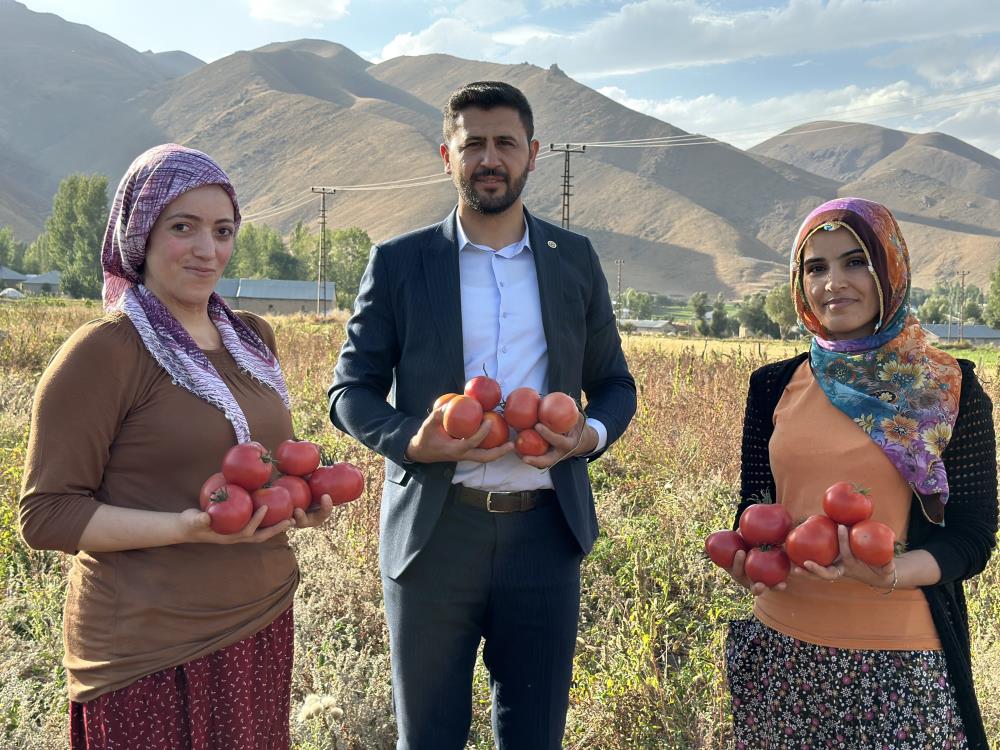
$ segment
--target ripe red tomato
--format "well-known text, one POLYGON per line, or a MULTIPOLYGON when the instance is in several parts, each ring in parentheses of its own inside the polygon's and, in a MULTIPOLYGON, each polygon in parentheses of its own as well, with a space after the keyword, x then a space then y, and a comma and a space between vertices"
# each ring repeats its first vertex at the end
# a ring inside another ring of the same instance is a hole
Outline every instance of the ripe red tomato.
POLYGON ((537 431, 529 428, 520 431, 517 435, 515 442, 515 451, 522 456, 538 456, 542 455, 548 451, 550 447, 537 431))
POLYGON ((225 477, 221 472, 217 472, 209 477, 201 487, 199 495, 199 503, 200 507, 203 511, 207 509, 211 501, 212 494, 227 483, 225 477))
POLYGON ((470 437, 480 428, 483 418, 483 408, 477 400, 468 396, 462 395, 450 400, 445 407, 443 419, 443 426, 450 436, 457 439, 470 437))
POLYGON ((309 508, 312 502, 312 495, 307 481, 300 476, 288 475, 279 477, 273 484, 282 487, 287 490, 292 500, 293 508, 300 508, 305 511, 309 508))
POLYGON ((225 455, 222 462, 222 472, 228 482, 239 485, 249 492, 253 492, 266 484, 271 476, 271 469, 270 456, 262 448, 259 443, 243 443, 230 448, 225 455))
POLYGON ((440 396, 434 401, 433 405, 432 410, 436 410, 461 394, 454 393, 445 393, 440 396))
POLYGON ((274 454, 278 470, 285 475, 302 476, 308 475, 319 466, 321 458, 319 446, 309 441, 286 440, 279 444, 274 454))
POLYGON ((707 537, 704 544, 705 552, 715 564, 727 570, 732 567, 736 552, 740 550, 746 551, 750 549, 738 532, 729 530, 715 531, 707 537))
POLYGON ((495 380, 484 375, 471 378, 464 386, 464 394, 476 399, 481 405, 484 411, 489 411, 495 408, 501 402, 501 389, 499 383, 495 380))
POLYGON ((869 519, 860 522, 851 527, 849 534, 849 539, 851 550, 855 557, 870 566, 881 567, 886 565, 893 560, 894 555, 895 535, 892 529, 883 523, 869 519))
POLYGON ((839 524, 850 526, 867 519, 872 515, 873 509, 872 501, 863 490, 850 482, 842 481, 834 484, 827 489, 823 498, 823 509, 825 514, 839 524))
POLYGON ((327 466, 321 466, 311 474, 308 481, 313 501, 318 504, 323 494, 330 495, 334 505, 343 504, 357 499, 364 491, 364 477, 360 469, 350 463, 342 462, 327 466))
POLYGON ((839 555, 839 544, 837 524, 828 517, 821 515, 813 515, 789 533, 784 545, 785 551, 792 562, 801 567, 810 560, 824 567, 831 565, 839 555))
POLYGON ((220 486, 211 494, 208 504, 204 509, 211 518, 210 525, 213 531, 222 534, 231 534, 239 532, 246 526, 254 512, 254 506, 250 496, 245 489, 232 483, 220 486))
POLYGON ((538 409, 540 401, 540 397, 536 390, 529 387, 521 387, 513 390, 506 398, 503 415, 508 424, 516 430, 526 430, 535 426, 538 422, 538 409))
POLYGON ((290 494, 284 487, 269 485, 256 490, 251 495, 254 511, 265 505, 268 509, 260 523, 258 528, 266 528, 292 517, 294 508, 290 494))
POLYGON ((779 545, 784 542, 792 525, 792 520, 784 507, 776 503, 760 503, 749 506, 740 517, 739 530, 742 537, 750 546, 755 547, 765 545, 779 545))
POLYGON ((505 420, 495 411, 486 411, 483 416, 483 421, 490 423, 490 430, 478 447, 486 449, 497 447, 508 441, 509 437, 509 427, 505 420))
POLYGON ((561 434, 566 434, 578 423, 579 413, 576 402, 567 394, 560 392, 551 392, 541 399, 538 409, 538 417, 539 421, 554 432, 561 434))
POLYGON ((776 546, 768 549, 753 548, 747 554, 744 569, 746 574, 751 581, 763 583, 767 586, 772 587, 787 579, 790 569, 789 559, 784 551, 776 546))

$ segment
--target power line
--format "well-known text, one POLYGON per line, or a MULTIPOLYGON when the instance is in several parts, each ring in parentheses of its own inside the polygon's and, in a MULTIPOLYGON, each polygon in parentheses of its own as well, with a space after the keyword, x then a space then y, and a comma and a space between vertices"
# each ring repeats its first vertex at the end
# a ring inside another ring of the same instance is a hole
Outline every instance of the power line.
POLYGON ((562 228, 569 229, 571 184, 570 159, 572 153, 584 153, 586 149, 585 145, 572 144, 568 143, 560 145, 552 143, 549 147, 550 152, 560 152, 564 153, 564 170, 562 190, 562 228))

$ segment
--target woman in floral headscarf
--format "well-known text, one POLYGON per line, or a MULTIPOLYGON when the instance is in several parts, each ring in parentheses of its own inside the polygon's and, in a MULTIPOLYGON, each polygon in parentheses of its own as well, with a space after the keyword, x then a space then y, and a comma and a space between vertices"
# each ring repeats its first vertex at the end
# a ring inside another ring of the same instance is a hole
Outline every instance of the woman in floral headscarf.
POLYGON ((770 589, 745 577, 743 552, 738 553, 729 574, 756 595, 752 618, 730 624, 727 658, 737 748, 988 748, 972 680, 968 626, 962 582, 983 570, 994 546, 997 523, 996 449, 990 401, 975 377, 972 362, 958 361, 931 346, 909 307, 910 273, 908 250, 893 215, 882 205, 855 197, 824 202, 807 217, 795 237, 791 262, 791 291, 801 322, 814 337, 808 353, 758 369, 751 377, 743 433, 740 513, 768 495, 784 505, 796 522, 821 512, 825 488, 844 480, 869 488, 875 518, 891 527, 906 549, 884 568, 872 568, 852 556, 845 526, 838 527, 840 555, 829 568, 810 561, 793 569, 788 581, 770 589))
POLYGON ((119 185, 109 219, 102 253, 105 315, 79 328, 57 353, 41 378, 35 397, 20 512, 21 531, 29 546, 73 554, 64 614, 72 748, 168 748, 281 750, 288 747, 293 628, 291 604, 298 580, 297 565, 284 531, 325 522, 333 507, 326 496, 318 510, 261 530, 263 506, 240 533, 225 536, 211 531, 208 515, 199 509, 199 489, 234 443, 256 440, 271 448, 293 435, 287 389, 275 355, 274 333, 261 317, 232 311, 213 290, 231 255, 240 217, 235 191, 222 169, 204 153, 167 143, 137 157, 119 185))

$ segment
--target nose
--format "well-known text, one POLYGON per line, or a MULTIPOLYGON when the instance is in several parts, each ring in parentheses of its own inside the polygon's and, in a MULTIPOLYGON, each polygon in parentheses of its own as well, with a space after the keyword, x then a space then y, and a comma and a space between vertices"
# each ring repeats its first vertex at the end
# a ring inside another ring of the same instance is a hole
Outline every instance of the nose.
POLYGON ((836 290, 845 287, 847 283, 845 273, 834 265, 831 266, 827 273, 825 288, 830 291, 836 290))
POLYGON ((216 251, 215 242, 215 238, 210 227, 197 232, 192 243, 192 252, 197 257, 206 259, 214 257, 216 251))
POLYGON ((493 168, 499 165, 499 153, 495 145, 491 142, 487 142, 486 146, 483 152, 482 163, 483 166, 489 168, 493 168))

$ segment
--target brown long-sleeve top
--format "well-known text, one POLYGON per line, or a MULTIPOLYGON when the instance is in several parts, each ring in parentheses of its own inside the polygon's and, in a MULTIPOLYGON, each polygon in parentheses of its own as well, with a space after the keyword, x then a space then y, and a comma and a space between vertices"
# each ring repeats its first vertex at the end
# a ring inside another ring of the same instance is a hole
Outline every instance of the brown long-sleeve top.
MULTIPOLYGON (((219 469, 223 455, 237 440, 222 411, 175 384, 147 351, 131 322, 118 312, 82 325, 59 350, 42 376, 35 397, 20 508, 21 533, 33 548, 61 550, 73 555, 64 613, 65 662, 70 699, 82 703, 127 685, 144 676, 204 656, 263 629, 290 605, 298 582, 298 567, 284 533, 261 544, 186 544, 112 552, 77 551, 81 534, 100 504, 175 513, 197 506, 202 482, 219 469)), ((248 418, 252 437, 271 449, 292 435, 291 417, 278 395, 239 369, 227 350, 206 352, 248 418)), ((274 351, 274 334, 264 320, 247 313, 239 313, 274 351)))

